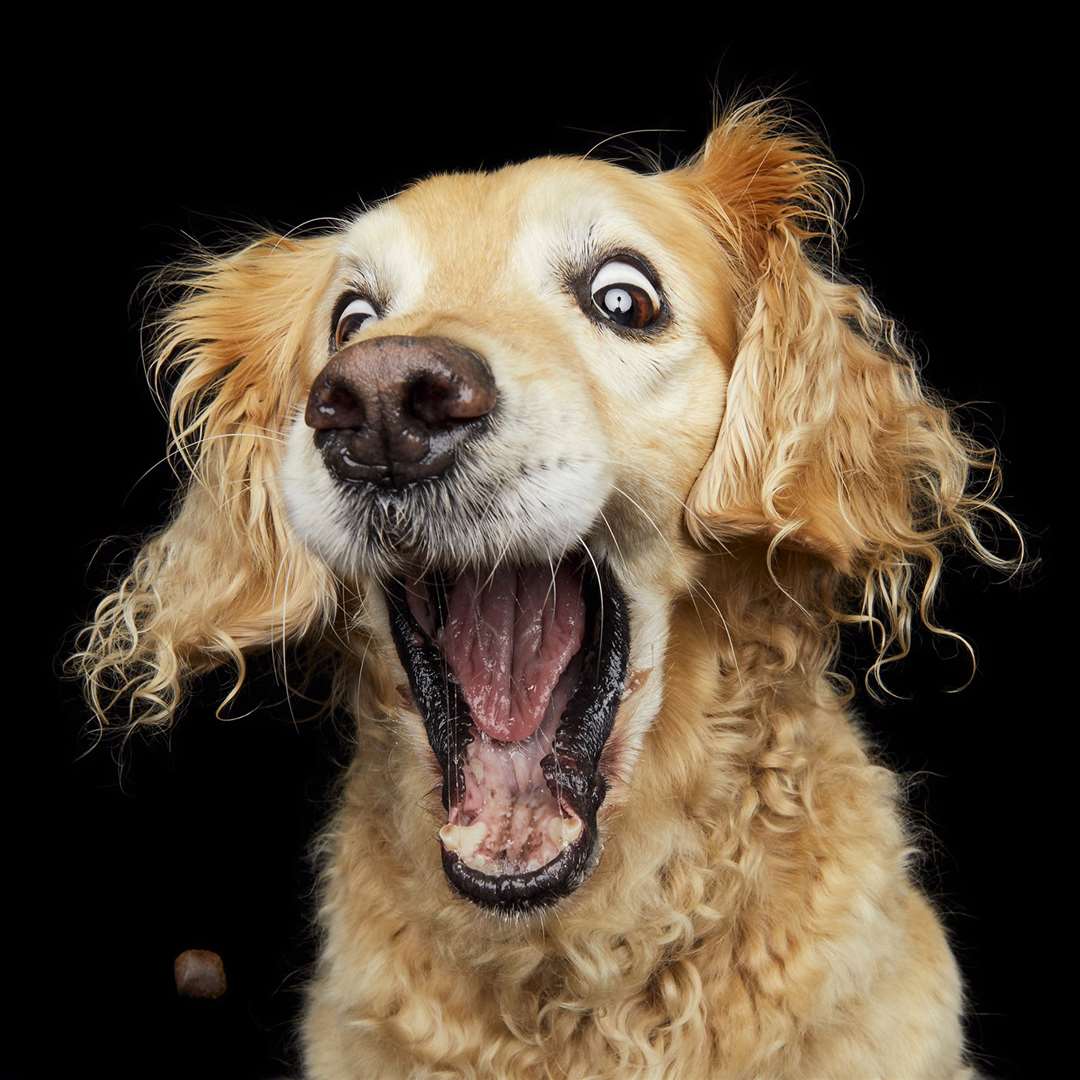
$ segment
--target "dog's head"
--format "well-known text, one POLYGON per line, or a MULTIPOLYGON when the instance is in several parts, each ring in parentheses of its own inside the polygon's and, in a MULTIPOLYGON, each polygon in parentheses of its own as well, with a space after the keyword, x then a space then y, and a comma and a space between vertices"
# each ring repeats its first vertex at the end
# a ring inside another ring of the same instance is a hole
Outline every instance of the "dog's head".
POLYGON ((986 462, 926 395, 886 322, 860 289, 826 274, 811 257, 814 238, 831 238, 841 177, 821 152, 760 105, 730 111, 690 162, 648 175, 594 160, 543 158, 490 173, 435 176, 366 212, 335 233, 306 238, 264 237, 237 253, 200 259, 161 328, 157 367, 175 372, 170 419, 192 476, 175 519, 141 551, 130 576, 102 603, 82 659, 97 709, 119 688, 149 724, 171 718, 185 677, 283 639, 302 638, 339 650, 343 669, 364 682, 353 703, 375 738, 394 743, 384 812, 423 813, 451 884, 477 904, 515 913, 556 901, 582 884, 599 855, 605 802, 616 802, 645 753, 670 752, 647 741, 664 701, 672 607, 695 600, 716 663, 737 663, 742 627, 754 626, 754 645, 785 650, 770 625, 801 620, 820 636, 841 617, 872 621, 888 643, 906 647, 912 568, 927 561, 932 594, 943 537, 964 532, 980 501, 965 494, 969 470, 986 462), (863 608, 845 615, 837 605, 847 582, 862 583, 863 608))

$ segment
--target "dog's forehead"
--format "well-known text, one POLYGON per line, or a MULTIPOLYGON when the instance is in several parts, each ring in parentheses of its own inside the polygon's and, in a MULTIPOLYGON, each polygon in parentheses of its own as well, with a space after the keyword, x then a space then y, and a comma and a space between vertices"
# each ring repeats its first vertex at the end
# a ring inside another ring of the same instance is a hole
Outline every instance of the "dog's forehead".
POLYGON ((358 217, 345 232, 341 250, 346 260, 372 264, 384 275, 430 289, 446 283, 459 291, 473 286, 486 289, 514 277, 536 278, 546 267, 561 261, 584 261, 592 252, 629 247, 663 263, 667 237, 678 237, 681 247, 697 231, 699 244, 706 245, 705 231, 697 226, 689 209, 663 181, 662 175, 640 175, 609 163, 551 156, 505 167, 497 171, 434 175, 358 217))

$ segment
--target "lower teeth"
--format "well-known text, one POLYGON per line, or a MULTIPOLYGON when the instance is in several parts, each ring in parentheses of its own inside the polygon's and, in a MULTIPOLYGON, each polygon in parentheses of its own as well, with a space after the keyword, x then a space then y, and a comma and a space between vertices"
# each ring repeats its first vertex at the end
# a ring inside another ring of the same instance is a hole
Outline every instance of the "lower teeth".
POLYGON ((476 855, 477 850, 487 836, 487 828, 485 822, 479 821, 469 826, 448 823, 439 830, 439 836, 445 848, 449 851, 455 852, 462 858, 467 861, 476 855))
POLYGON ((551 818, 543 827, 539 835, 531 834, 522 846, 522 852, 537 845, 543 853, 546 841, 555 846, 555 852, 542 860, 533 857, 520 866, 505 850, 497 853, 497 858, 480 850, 488 836, 488 828, 485 822, 477 821, 470 825, 451 823, 444 824, 438 834, 445 849, 457 855, 466 863, 482 869, 490 867, 494 861, 505 864, 508 872, 537 869, 578 840, 583 830, 582 822, 576 816, 551 818))

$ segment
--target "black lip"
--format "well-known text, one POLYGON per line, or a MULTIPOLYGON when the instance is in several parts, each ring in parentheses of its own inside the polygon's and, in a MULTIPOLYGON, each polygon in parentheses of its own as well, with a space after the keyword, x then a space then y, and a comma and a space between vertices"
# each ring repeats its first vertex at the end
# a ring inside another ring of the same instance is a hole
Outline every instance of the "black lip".
POLYGON ((596 848, 595 819, 583 828, 581 836, 547 864, 528 874, 486 875, 469 866, 454 853, 441 848, 443 867, 448 879, 458 892, 482 906, 506 913, 523 912, 552 904, 573 892, 587 877, 596 848))
MULTIPOLYGON (((550 789, 583 823, 582 835, 547 864, 527 874, 486 875, 465 864, 456 854, 442 849, 442 861, 448 880, 459 893, 481 906, 507 913, 521 913, 552 904, 570 894, 583 882, 598 859, 597 812, 607 794, 607 783, 599 768, 600 755, 612 729, 625 684, 629 657, 629 621, 626 599, 606 562, 584 574, 583 590, 592 636, 585 649, 582 679, 565 710, 556 732, 553 749, 540 763, 550 789)), ((465 789, 460 755, 456 772, 451 776, 450 745, 460 749, 473 738, 473 726, 463 693, 441 653, 416 622, 407 603, 404 582, 393 581, 384 586, 392 636, 443 776, 442 803, 447 811, 465 789)))

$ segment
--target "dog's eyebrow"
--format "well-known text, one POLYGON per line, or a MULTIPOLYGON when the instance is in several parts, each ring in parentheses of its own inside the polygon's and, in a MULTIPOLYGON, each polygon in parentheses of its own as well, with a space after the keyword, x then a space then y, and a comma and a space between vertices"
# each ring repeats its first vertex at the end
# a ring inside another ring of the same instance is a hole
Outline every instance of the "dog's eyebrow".
POLYGON ((556 249, 551 253, 551 264, 554 271, 567 287, 572 287, 574 282, 597 260, 604 245, 597 239, 597 222, 589 222, 587 230, 582 234, 576 231, 566 236, 556 249))
POLYGON ((579 241, 577 251, 581 259, 581 268, 585 267, 599 257, 600 250, 603 246, 597 235, 598 231, 598 225, 597 221, 591 221, 585 234, 579 241))
POLYGON ((602 263, 614 259, 625 258, 637 263, 652 280, 663 295, 663 279, 654 262, 635 245, 620 242, 615 238, 597 237, 597 224, 592 222, 584 236, 575 237, 564 249, 553 254, 552 263, 554 271, 562 280, 566 287, 573 290, 583 277, 602 263))
POLYGON ((586 232, 568 238, 565 246, 554 254, 553 263, 557 271, 564 276, 573 276, 585 273, 599 263, 611 259, 628 256, 641 264, 654 281, 660 283, 662 278, 653 260, 643 252, 637 244, 624 242, 613 236, 604 235, 601 231, 599 222, 594 220, 589 222, 586 232))
POLYGON ((363 286, 374 288, 379 285, 379 277, 374 262, 366 259, 358 259, 350 256, 346 265, 346 273, 352 279, 363 286))
POLYGON ((346 261, 344 273, 350 287, 385 307, 389 305, 389 291, 384 283, 377 267, 373 260, 349 256, 346 261))

